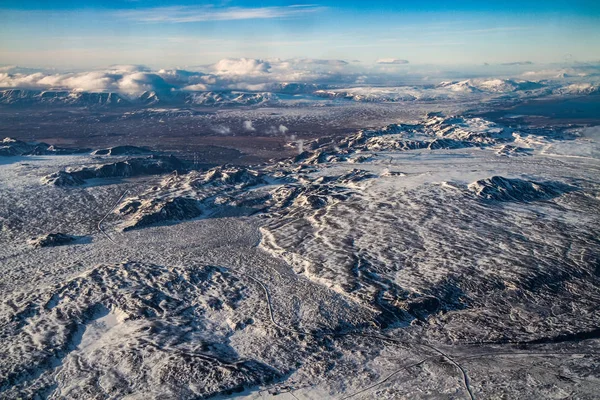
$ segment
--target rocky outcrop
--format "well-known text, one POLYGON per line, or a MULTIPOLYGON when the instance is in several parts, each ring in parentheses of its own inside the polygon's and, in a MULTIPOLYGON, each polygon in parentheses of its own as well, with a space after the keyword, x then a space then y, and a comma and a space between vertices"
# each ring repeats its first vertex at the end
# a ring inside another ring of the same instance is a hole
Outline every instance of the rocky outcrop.
POLYGON ((253 186, 264 182, 263 176, 260 172, 242 167, 223 166, 214 168, 206 172, 203 177, 195 182, 195 186, 206 185, 214 185, 253 186))
POLYGON ((121 215, 132 216, 130 220, 123 228, 124 231, 145 227, 150 225, 168 222, 187 220, 199 217, 202 213, 198 200, 184 197, 177 197, 165 200, 159 198, 146 201, 133 200, 124 204, 118 211, 121 215))
MULTIPOLYGON (((290 160, 294 163, 313 165, 334 162, 362 162, 369 158, 369 154, 355 155, 364 152, 393 151, 428 150, 444 150, 477 147, 484 147, 504 143, 512 139, 513 130, 481 118, 474 118, 458 116, 447 117, 440 113, 429 113, 421 122, 414 124, 392 124, 379 129, 366 129, 362 130, 336 141, 329 138, 313 140, 302 143, 302 152, 290 160)), ((293 142, 292 146, 298 145, 293 142)))
POLYGON ((68 235, 63 233, 51 233, 30 239, 28 242, 32 247, 37 248, 49 247, 65 245, 70 244, 78 240, 77 236, 68 235))
POLYGON ((476 181, 468 185, 469 190, 478 197, 485 200, 526 202, 550 199, 561 195, 566 192, 574 190, 573 188, 564 184, 556 182, 537 182, 520 179, 510 179, 499 176, 493 176, 493 177, 476 181))
POLYGON ((532 149, 525 148, 511 145, 506 144, 508 145, 503 145, 499 147, 496 151, 496 154, 500 156, 526 156, 531 155, 532 151, 532 149))
POLYGON ((78 186, 84 184, 84 180, 72 174, 65 171, 59 171, 46 176, 41 179, 42 183, 47 185, 65 187, 74 186, 78 186))
POLYGON ((184 162, 173 156, 152 155, 144 158, 133 158, 128 160, 91 167, 85 167, 80 169, 61 171, 42 178, 42 183, 60 186, 73 186, 78 184, 82 184, 85 180, 96 178, 121 178, 148 175, 156 175, 174 172, 182 173, 186 171, 186 166, 184 162))

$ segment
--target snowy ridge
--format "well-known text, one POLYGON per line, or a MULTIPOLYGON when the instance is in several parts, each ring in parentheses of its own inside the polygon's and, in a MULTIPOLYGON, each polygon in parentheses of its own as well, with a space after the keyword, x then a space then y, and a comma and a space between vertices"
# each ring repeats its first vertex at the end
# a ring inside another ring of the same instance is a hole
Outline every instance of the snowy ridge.
POLYGON ((557 94, 564 94, 585 95, 594 95, 600 94, 600 86, 596 84, 588 83, 575 83, 556 89, 554 92, 557 94))
POLYGON ((477 92, 500 93, 506 93, 522 91, 533 91, 543 89, 548 85, 543 84, 543 83, 524 80, 500 79, 492 79, 488 80, 482 79, 469 79, 471 80, 457 81, 443 82, 436 86, 439 88, 445 88, 451 91, 473 93, 477 92))
POLYGON ((7 137, 0 142, 0 156, 12 156, 35 155, 64 155, 86 153, 91 151, 91 149, 63 148, 51 145, 41 142, 36 142, 30 143, 7 137))
POLYGON ((387 87, 371 86, 346 87, 322 85, 302 82, 276 82, 252 85, 236 90, 225 88, 210 90, 206 86, 175 89, 168 85, 151 90, 127 92, 68 90, 42 90, 15 88, 0 90, 0 105, 13 106, 40 106, 107 107, 147 107, 166 106, 170 107, 185 106, 211 107, 264 106, 285 105, 288 100, 301 100, 317 104, 323 99, 340 100, 369 103, 388 103, 446 101, 465 101, 503 99, 518 99, 536 98, 561 95, 598 95, 599 89, 597 82, 584 82, 566 79, 531 81, 519 79, 493 79, 471 79, 460 81, 444 81, 437 84, 424 84, 416 86, 391 86, 387 87))
POLYGON ((535 182, 519 179, 509 179, 499 176, 495 176, 490 178, 474 182, 469 185, 469 189, 477 196, 483 199, 501 201, 532 201, 549 199, 560 195, 574 189, 567 185, 553 182, 535 182))
POLYGON ((84 106, 107 106, 124 105, 128 103, 127 99, 116 93, 90 93, 78 91, 41 91, 21 89, 0 90, 0 104, 11 105, 27 105, 44 104, 61 105, 84 106))
POLYGON ((172 175, 162 180, 160 184, 147 192, 135 197, 126 199, 117 212, 128 219, 122 227, 123 230, 135 229, 158 223, 172 222, 196 218, 206 214, 210 216, 216 212, 225 210, 231 207, 249 213, 255 212, 266 206, 262 203, 264 194, 250 192, 246 189, 267 183, 265 175, 256 171, 244 168, 232 167, 216 167, 204 173, 193 171, 185 175, 172 175))
POLYGON ((412 125, 398 124, 390 125, 379 129, 361 130, 334 143, 320 139, 303 143, 303 148, 308 148, 293 159, 297 162, 307 164, 317 164, 325 162, 353 160, 355 162, 360 159, 351 155, 363 152, 382 151, 403 151, 423 149, 431 150, 442 149, 454 149, 481 146, 488 146, 513 140, 513 130, 479 118, 470 118, 457 116, 449 117, 434 113, 426 116, 420 123, 412 125))
POLYGON ((186 164, 174 156, 152 155, 144 158, 132 158, 121 161, 103 164, 91 167, 85 167, 56 172, 42 178, 43 184, 58 186, 73 186, 83 184, 85 180, 97 178, 122 178, 143 175, 155 175, 173 172, 183 172, 187 170, 186 164))
POLYGON ((548 82, 535 82, 523 80, 499 79, 470 79, 462 81, 447 81, 434 85, 420 87, 414 86, 382 87, 362 87, 318 90, 313 93, 317 96, 334 99, 344 99, 359 102, 402 102, 411 101, 456 100, 471 98, 485 98, 511 95, 516 98, 541 96, 551 94, 553 90, 559 90, 560 84, 548 82))

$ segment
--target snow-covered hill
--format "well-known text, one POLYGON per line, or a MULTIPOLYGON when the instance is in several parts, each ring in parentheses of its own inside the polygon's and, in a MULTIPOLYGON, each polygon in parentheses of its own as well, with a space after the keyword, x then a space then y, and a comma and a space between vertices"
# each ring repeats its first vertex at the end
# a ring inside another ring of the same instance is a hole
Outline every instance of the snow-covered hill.
POLYGON ((23 156, 34 145, 7 139, 2 144, 21 156, 4 158, 0 168, 0 398, 248 398, 516 398, 596 398, 599 360, 600 206, 599 156, 588 148, 598 140, 595 128, 507 126, 478 117, 429 113, 419 120, 394 123, 380 128, 359 129, 347 135, 290 143, 300 154, 280 161, 246 167, 227 165, 192 172, 176 158, 157 155, 141 156, 138 149, 113 147, 97 155, 23 156))

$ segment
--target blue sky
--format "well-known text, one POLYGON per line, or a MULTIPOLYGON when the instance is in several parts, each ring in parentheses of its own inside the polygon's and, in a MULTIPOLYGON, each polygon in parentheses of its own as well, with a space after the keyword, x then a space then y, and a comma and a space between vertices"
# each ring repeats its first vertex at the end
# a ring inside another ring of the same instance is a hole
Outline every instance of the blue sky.
POLYGON ((86 68, 117 64, 143 64, 155 67, 180 67, 209 64, 228 57, 273 58, 317 58, 357 60, 368 65, 381 58, 409 59, 411 65, 474 65, 527 61, 538 63, 559 63, 565 61, 600 61, 600 1, 572 0, 522 1, 381 1, 334 0, 314 1, 235 1, 221 0, 212 2, 149 0, 77 1, 1 0, 0 5, 0 64, 13 64, 31 67, 86 68))

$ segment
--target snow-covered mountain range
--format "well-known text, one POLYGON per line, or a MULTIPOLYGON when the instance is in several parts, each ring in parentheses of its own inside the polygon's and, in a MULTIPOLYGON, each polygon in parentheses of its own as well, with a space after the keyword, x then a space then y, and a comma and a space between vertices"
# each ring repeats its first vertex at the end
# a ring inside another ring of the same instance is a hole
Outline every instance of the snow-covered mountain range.
POLYGON ((444 80, 434 83, 429 80, 420 79, 420 83, 397 83, 391 86, 385 84, 386 80, 380 79, 374 84, 364 77, 347 80, 332 79, 328 82, 306 74, 274 75, 269 70, 233 75, 226 71, 212 75, 181 70, 162 70, 155 72, 134 69, 132 70, 113 70, 103 73, 98 72, 58 75, 0 73, 0 105, 29 106, 37 105, 56 106, 99 107, 133 106, 140 107, 160 105, 169 106, 250 106, 284 104, 290 100, 318 101, 319 99, 348 100, 359 102, 393 102, 422 101, 509 98, 517 99, 559 95, 596 95, 600 93, 599 80, 594 76, 575 76, 565 75, 539 79, 509 78, 477 78, 458 80, 444 80), (298 79, 281 82, 280 78, 298 79))

